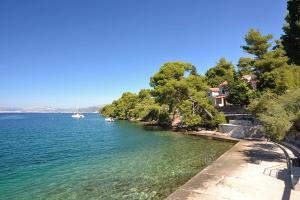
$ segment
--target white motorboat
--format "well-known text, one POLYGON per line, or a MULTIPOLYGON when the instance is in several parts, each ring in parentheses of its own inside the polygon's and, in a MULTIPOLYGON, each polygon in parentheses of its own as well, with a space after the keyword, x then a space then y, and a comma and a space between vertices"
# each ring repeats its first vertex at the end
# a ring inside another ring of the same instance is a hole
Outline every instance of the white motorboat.
POLYGON ((115 120, 113 118, 109 117, 110 118, 105 118, 105 121, 108 122, 113 122, 115 120))

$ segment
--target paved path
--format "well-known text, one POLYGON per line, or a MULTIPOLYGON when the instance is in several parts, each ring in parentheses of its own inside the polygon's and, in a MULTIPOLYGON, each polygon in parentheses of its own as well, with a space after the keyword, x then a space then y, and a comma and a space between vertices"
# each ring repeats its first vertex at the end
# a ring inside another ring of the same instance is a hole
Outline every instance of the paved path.
MULTIPOLYGON (((279 199, 288 200, 300 200, 300 191, 291 190, 291 184, 288 174, 285 152, 280 147, 275 144, 267 142, 245 141, 240 141, 232 148, 213 163, 198 174, 168 197, 167 200, 179 200, 188 199, 192 200, 197 199, 209 199, 252 200, 281 200, 279 199)), ((287 153, 291 155, 293 154, 286 149, 287 153)))

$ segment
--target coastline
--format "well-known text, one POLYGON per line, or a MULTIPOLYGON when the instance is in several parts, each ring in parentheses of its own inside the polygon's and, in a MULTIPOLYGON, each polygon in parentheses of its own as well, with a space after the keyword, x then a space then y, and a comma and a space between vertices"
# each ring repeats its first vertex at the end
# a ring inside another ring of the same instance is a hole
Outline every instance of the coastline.
POLYGON ((222 141, 226 142, 235 143, 229 150, 224 153, 212 163, 200 171, 194 176, 168 196, 165 200, 180 200, 187 199, 191 200, 206 199, 230 199, 234 200, 247 199, 259 199, 263 200, 268 199, 283 199, 296 200, 300 199, 300 190, 294 191, 293 186, 297 183, 292 183, 290 176, 290 167, 287 163, 291 157, 296 157, 299 152, 295 152, 288 144, 283 146, 266 140, 239 139, 230 137, 226 134, 215 131, 204 130, 198 131, 193 131, 187 130, 183 131, 175 128, 168 128, 162 127, 155 123, 140 122, 144 125, 157 126, 175 132, 187 135, 203 137, 209 139, 222 141), (276 192, 272 191, 276 187, 276 192))
POLYGON ((178 188, 165 199, 168 200, 176 200, 189 199, 193 200, 204 199, 230 199, 234 200, 247 199, 285 199, 296 200, 300 199, 300 191, 293 190, 293 184, 289 175, 290 169, 287 163, 290 157, 295 157, 294 153, 286 147, 279 147, 279 145, 265 140, 254 139, 238 139, 230 137, 226 134, 215 131, 207 130, 193 131, 183 128, 165 127, 153 122, 144 122, 137 120, 129 120, 127 121, 139 123, 145 126, 153 126, 181 134, 202 137, 209 139, 233 143, 235 144, 229 150, 224 153, 212 163, 200 171, 196 175, 192 177, 184 184, 178 188), (272 192, 275 187, 276 192, 272 192))
POLYGON ((203 137, 210 139, 222 141, 234 143, 239 143, 237 142, 243 141, 241 139, 233 138, 227 135, 228 134, 223 134, 219 132, 215 131, 186 131, 188 132, 183 132, 185 133, 183 134, 196 136, 203 137))

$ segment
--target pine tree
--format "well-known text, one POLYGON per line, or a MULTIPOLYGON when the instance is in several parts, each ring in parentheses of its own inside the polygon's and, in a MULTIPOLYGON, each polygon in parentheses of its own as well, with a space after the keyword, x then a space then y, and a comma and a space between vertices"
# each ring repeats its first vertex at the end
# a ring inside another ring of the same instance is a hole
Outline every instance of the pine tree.
POLYGON ((206 79, 208 84, 212 87, 216 87, 223 82, 226 81, 230 82, 233 81, 235 73, 235 70, 233 64, 225 59, 226 58, 222 58, 218 61, 217 65, 209 69, 206 73, 206 79))
POLYGON ((282 36, 283 44, 285 48, 287 54, 290 59, 291 62, 295 64, 300 65, 300 0, 289 0, 287 4, 288 14, 285 19, 286 19, 286 23, 287 22, 283 28, 285 35, 282 36))
POLYGON ((270 34, 266 35, 265 36, 260 33, 260 31, 254 29, 250 29, 248 33, 247 33, 245 37, 246 45, 242 46, 241 46, 244 51, 250 54, 254 55, 258 58, 262 57, 265 53, 267 53, 269 48, 271 47, 271 43, 268 41, 274 37, 270 34))

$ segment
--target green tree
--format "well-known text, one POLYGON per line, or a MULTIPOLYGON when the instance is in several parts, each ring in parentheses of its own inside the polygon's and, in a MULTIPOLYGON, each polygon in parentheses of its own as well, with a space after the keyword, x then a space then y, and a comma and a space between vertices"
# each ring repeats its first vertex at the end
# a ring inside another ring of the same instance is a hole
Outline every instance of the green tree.
POLYGON ((286 55, 284 48, 280 41, 276 41, 276 43, 272 48, 272 43, 268 41, 273 37, 270 35, 263 35, 258 31, 251 29, 245 37, 246 45, 241 47, 247 52, 254 56, 250 58, 240 58, 238 66, 239 66, 239 73, 242 75, 247 73, 250 74, 255 74, 257 78, 257 89, 260 91, 265 91, 270 90, 278 94, 282 94, 289 89, 291 89, 299 86, 300 73, 300 69, 296 69, 295 66, 288 64, 289 59, 286 55))
POLYGON ((275 47, 270 51, 266 53, 259 59, 255 60, 253 66, 256 70, 255 72, 258 78, 257 88, 261 91, 272 89, 274 93, 280 94, 284 93, 288 89, 298 85, 293 84, 299 82, 297 79, 300 78, 299 74, 296 69, 292 66, 288 64, 288 58, 285 54, 283 47, 280 41, 277 41, 275 47), (296 72, 293 74, 291 73, 296 72))
POLYGON ((206 95, 208 86, 204 77, 198 75, 194 67, 190 63, 177 62, 172 63, 167 63, 162 66, 159 71, 151 79, 150 84, 153 88, 153 94, 157 101, 164 108, 160 113, 160 121, 171 122, 178 113, 181 116, 182 124, 191 127, 201 126, 214 127, 220 122, 224 120, 220 113, 212 106, 206 95))
POLYGON ((238 74, 242 76, 244 75, 253 74, 255 71, 254 65, 255 59, 247 57, 241 57, 238 62, 238 74))
POLYGON ((262 58, 265 54, 269 52, 269 48, 273 45, 269 41, 273 36, 269 34, 267 35, 262 35, 259 31, 254 29, 250 29, 246 35, 245 38, 246 45, 241 46, 242 49, 246 52, 253 56, 252 58, 246 57, 241 57, 238 63, 240 74, 260 74, 259 70, 255 65, 258 60, 262 59, 262 58))
POLYGON ((251 100, 254 99, 255 95, 255 92, 251 86, 247 83, 243 81, 235 81, 229 85, 229 91, 230 91, 228 96, 227 99, 228 102, 235 105, 246 105, 250 104, 251 100))
POLYGON ((110 117, 114 117, 112 118, 116 117, 117 113, 116 115, 116 107, 114 103, 111 104, 107 105, 105 105, 100 111, 100 113, 105 116, 110 117))
POLYGON ((286 34, 282 35, 283 44, 287 53, 287 54, 293 64, 294 63, 300 66, 300 0, 288 0, 287 4, 288 14, 285 19, 286 19, 286 23, 283 29, 285 33, 286 34))
POLYGON ((286 92, 287 90, 296 88, 300 86, 300 70, 298 66, 292 65, 290 66, 285 66, 275 69, 270 72, 263 73, 260 75, 260 79, 258 83, 258 88, 262 91, 270 90, 277 94, 281 95, 282 94, 286 92))
POLYGON ((168 112, 175 114, 176 110, 177 110, 179 105, 187 95, 188 91, 188 85, 186 81, 185 82, 185 77, 191 74, 195 70, 193 66, 189 63, 179 62, 168 62, 163 65, 159 70, 150 80, 150 84, 154 89, 153 94, 157 101, 161 105, 168 105, 168 112))
POLYGON ((199 94, 195 96, 192 99, 183 101, 179 108, 181 116, 182 116, 182 124, 186 125, 189 127, 202 127, 213 128, 217 126, 218 124, 226 122, 225 117, 222 113, 218 112, 207 98, 201 94, 199 94))
POLYGON ((235 73, 234 67, 232 63, 227 61, 225 58, 221 58, 218 62, 217 65, 209 69, 206 73, 206 78, 208 85, 210 85, 212 87, 216 87, 220 84, 225 81, 233 81, 235 73))
POLYGON ((259 76, 261 73, 270 72, 275 69, 288 66, 288 60, 289 60, 280 41, 276 41, 276 45, 273 48, 273 49, 267 52, 258 59, 257 58, 253 64, 253 66, 257 75, 259 76))
POLYGON ((250 54, 254 55, 258 58, 262 57, 265 53, 267 53, 269 48, 271 47, 271 43, 268 41, 274 37, 270 34, 263 36, 259 31, 254 29, 250 29, 248 33, 247 33, 245 37, 246 45, 242 46, 241 46, 244 51, 250 54))
POLYGON ((138 102, 138 95, 128 92, 126 92, 122 94, 121 98, 115 101, 111 104, 104 106, 100 112, 105 116, 113 117, 117 117, 120 119, 129 119, 133 117, 134 117, 134 109, 136 105, 138 102))
POLYGON ((138 94, 138 102, 133 110, 134 115, 133 113, 134 118, 145 121, 158 120, 159 117, 160 107, 155 101, 151 94, 151 90, 149 89, 142 89, 138 94))
POLYGON ((150 84, 154 89, 143 89, 137 94, 126 92, 118 99, 111 104, 105 106, 100 112, 105 116, 115 117, 120 119, 124 119, 153 120, 157 121, 161 125, 170 125, 175 117, 175 116, 180 115, 182 119, 181 123, 189 127, 195 127, 199 126, 212 128, 225 121, 225 117, 214 108, 206 95, 208 87, 205 78, 197 74, 196 68, 192 64, 181 62, 169 62, 164 64, 154 76, 150 80, 150 84))
POLYGON ((119 118, 124 119, 129 119, 133 117, 134 117, 134 115, 133 111, 135 107, 138 102, 138 96, 135 94, 130 92, 126 92, 124 93, 123 93, 117 104, 117 109, 119 117, 119 118))
POLYGON ((179 109, 180 113, 182 117, 182 124, 186 125, 189 127, 205 127, 212 128, 216 127, 220 123, 224 123, 225 119, 224 115, 218 112, 212 104, 207 97, 207 92, 208 86, 206 83, 205 78, 200 76, 191 75, 186 78, 188 85, 188 95, 186 99, 180 104, 179 109))
POLYGON ((269 90, 263 93, 259 93, 256 98, 252 100, 248 107, 248 108, 257 118, 260 113, 264 113, 267 112, 269 105, 270 102, 274 102, 278 97, 279 96, 269 90))

